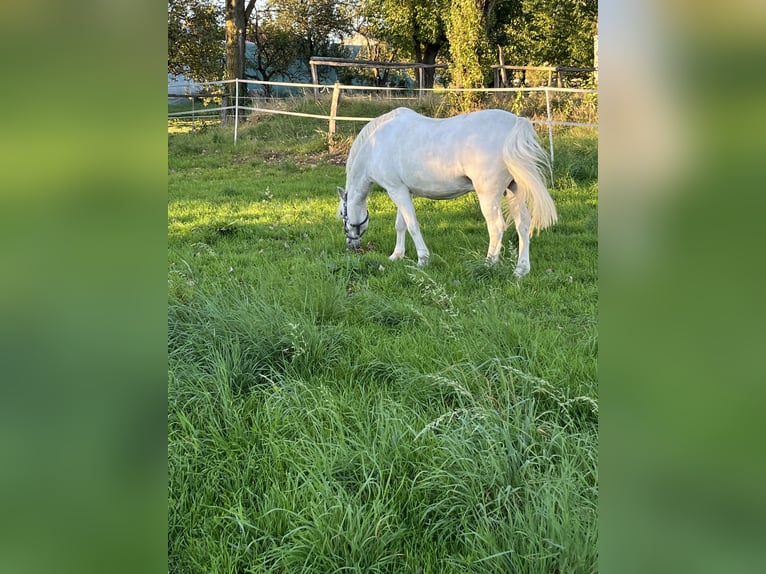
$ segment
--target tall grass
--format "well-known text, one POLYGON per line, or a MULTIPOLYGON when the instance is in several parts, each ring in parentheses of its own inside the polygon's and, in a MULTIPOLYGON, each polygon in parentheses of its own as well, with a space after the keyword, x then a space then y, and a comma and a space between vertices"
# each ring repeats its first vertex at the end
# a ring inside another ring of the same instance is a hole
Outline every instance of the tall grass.
POLYGON ((513 278, 515 256, 512 237, 497 267, 483 265, 488 232, 472 195, 448 202, 417 202, 422 229, 433 255, 430 267, 419 269, 411 258, 393 264, 386 258, 393 246, 395 209, 382 192, 372 192, 365 253, 346 252, 341 225, 334 217, 344 167, 321 149, 315 123, 286 117, 255 121, 235 147, 218 128, 169 137, 169 189, 168 358, 169 571, 174 572, 592 572, 596 570, 597 426, 596 353, 597 194, 594 138, 584 134, 559 134, 560 162, 554 191, 560 223, 531 240, 532 273, 520 281, 513 278))

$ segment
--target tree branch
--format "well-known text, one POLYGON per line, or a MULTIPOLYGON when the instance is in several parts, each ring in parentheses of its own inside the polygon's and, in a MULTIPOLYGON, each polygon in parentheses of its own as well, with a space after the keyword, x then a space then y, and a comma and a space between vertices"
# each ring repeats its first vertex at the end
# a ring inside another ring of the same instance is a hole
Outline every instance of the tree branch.
POLYGON ((249 1, 245 9, 245 18, 246 22, 249 21, 252 12, 255 6, 255 1, 257 0, 249 0, 249 1))

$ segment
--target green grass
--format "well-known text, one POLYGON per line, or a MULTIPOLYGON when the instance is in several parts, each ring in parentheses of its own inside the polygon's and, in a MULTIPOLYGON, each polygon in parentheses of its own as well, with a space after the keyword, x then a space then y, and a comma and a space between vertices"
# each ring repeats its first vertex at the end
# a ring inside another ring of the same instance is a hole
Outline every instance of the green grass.
POLYGON ((271 116, 242 126, 238 145, 231 144, 231 130, 211 128, 169 136, 168 280, 169 410, 169 572, 424 572, 595 572, 597 531, 597 228, 596 137, 587 131, 561 132, 556 139, 556 188, 551 191, 559 211, 559 224, 531 239, 531 275, 514 280, 515 256, 511 232, 499 265, 489 269, 484 263, 488 232, 473 195, 446 202, 418 201, 416 207, 433 262, 424 270, 414 265, 414 248, 408 237, 408 259, 395 263, 386 259, 393 247, 395 207, 381 190, 372 192, 365 253, 347 252, 337 209, 336 186, 344 184, 343 155, 324 152, 323 122, 271 116))

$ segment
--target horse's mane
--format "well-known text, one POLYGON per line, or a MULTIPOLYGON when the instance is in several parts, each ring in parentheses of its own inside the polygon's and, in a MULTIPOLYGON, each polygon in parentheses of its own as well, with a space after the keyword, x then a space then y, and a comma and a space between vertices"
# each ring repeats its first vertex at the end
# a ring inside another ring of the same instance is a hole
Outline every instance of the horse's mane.
POLYGON ((367 123, 356 137, 351 147, 347 161, 347 166, 350 168, 372 134, 382 125, 392 120, 402 113, 410 111, 409 109, 400 107, 378 117, 367 123))

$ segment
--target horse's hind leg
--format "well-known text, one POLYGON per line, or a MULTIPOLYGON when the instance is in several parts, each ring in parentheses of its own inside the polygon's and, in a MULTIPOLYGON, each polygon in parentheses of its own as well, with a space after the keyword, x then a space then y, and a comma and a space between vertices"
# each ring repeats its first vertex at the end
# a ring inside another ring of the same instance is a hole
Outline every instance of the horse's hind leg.
POLYGON ((485 218, 488 230, 489 238, 489 245, 487 255, 487 262, 494 265, 498 260, 500 250, 502 246, 502 239, 505 227, 505 220, 502 210, 499 195, 483 193, 477 189, 477 194, 482 212, 485 218))
POLYGON ((509 188, 512 193, 506 195, 507 204, 517 230, 519 244, 518 249, 518 257, 517 266, 514 272, 515 277, 521 277, 527 274, 530 270, 529 248, 530 236, 529 232, 530 222, 530 216, 525 202, 516 193, 517 187, 514 181, 509 188))

